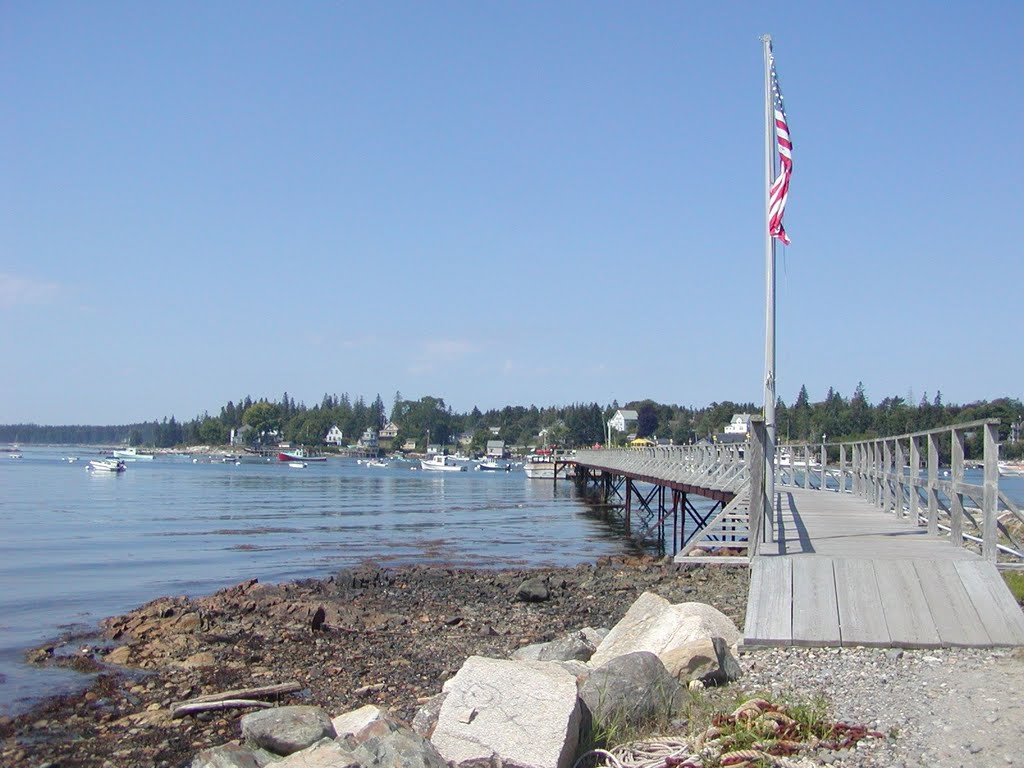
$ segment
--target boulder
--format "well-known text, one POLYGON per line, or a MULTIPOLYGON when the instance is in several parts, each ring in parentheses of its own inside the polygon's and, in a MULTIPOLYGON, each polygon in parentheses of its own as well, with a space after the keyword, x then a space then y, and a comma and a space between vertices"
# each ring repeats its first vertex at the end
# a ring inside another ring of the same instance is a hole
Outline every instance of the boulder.
POLYGON ((220 746, 203 750, 196 754, 191 763, 191 768, 261 768, 261 764, 254 753, 247 748, 234 744, 225 744, 220 746))
POLYGON ((541 578, 534 577, 526 580, 519 586, 516 596, 518 600, 526 602, 539 602, 546 601, 550 595, 547 585, 541 578))
POLYGON ((337 738, 343 738, 357 733, 372 722, 388 716, 387 710, 370 704, 335 717, 331 720, 337 738))
POLYGON ((312 706, 286 706, 262 710, 244 715, 241 719, 242 736, 248 745, 265 749, 277 755, 286 756, 312 746, 324 738, 333 739, 336 734, 330 719, 322 709, 312 706))
POLYGON ((720 685, 737 680, 741 674, 741 668, 731 653, 724 639, 720 637, 714 637, 695 640, 664 652, 660 657, 669 673, 682 683, 698 680, 705 686, 720 685))
POLYGON ((701 638, 721 637, 730 645, 737 643, 743 637, 735 625, 727 616, 711 606, 693 602, 673 605, 663 598, 650 592, 645 592, 634 602, 625 615, 603 639, 589 662, 594 667, 602 666, 616 657, 640 651, 648 651, 661 657, 668 651, 701 638))
POLYGON ((433 734, 437 721, 441 707, 447 695, 443 692, 429 698, 417 712, 411 724, 412 729, 418 734, 429 740, 433 734))
POLYGON ((532 644, 516 650, 512 653, 511 658, 515 660, 530 661, 566 661, 570 660, 585 661, 589 660, 596 649, 596 646, 586 641, 579 632, 575 634, 549 642, 532 644))
MULTIPOLYGON (((410 727, 389 716, 385 715, 369 723, 358 732, 337 741, 345 750, 345 759, 364 768, 447 768, 447 763, 432 743, 413 731, 410 727)), ((346 764, 338 762, 339 767, 346 764)))
POLYGON ((639 725, 659 716, 669 716, 685 704, 688 695, 675 678, 670 675, 658 657, 651 652, 641 651, 617 657, 593 671, 581 685, 579 694, 595 723, 639 725))
POLYGON ((272 768, 357 768, 357 762, 351 758, 351 752, 340 743, 330 739, 324 739, 308 748, 295 752, 289 756, 272 764, 272 768))
POLYGON ((582 712, 577 693, 576 678, 556 663, 500 660, 474 656, 469 658, 455 676, 446 682, 443 689, 446 694, 431 741, 444 758, 455 763, 490 759, 495 755, 504 762, 534 768, 569 768, 577 746, 582 712))

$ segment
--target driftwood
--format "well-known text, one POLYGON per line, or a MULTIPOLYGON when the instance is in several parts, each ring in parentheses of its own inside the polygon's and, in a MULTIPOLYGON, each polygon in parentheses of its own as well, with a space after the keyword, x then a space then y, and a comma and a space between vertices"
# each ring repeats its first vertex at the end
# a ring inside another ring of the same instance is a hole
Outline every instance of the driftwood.
POLYGON ((206 711, 212 711, 239 708, 270 708, 274 706, 272 703, 260 700, 246 699, 227 699, 216 701, 184 703, 177 705, 172 709, 171 715, 175 718, 206 711))
POLYGON ((270 703, 256 700, 298 691, 302 689, 302 685, 296 681, 290 681, 285 683, 251 688, 230 690, 201 696, 176 704, 172 709, 172 717, 179 717, 198 712, 232 708, 253 707, 270 708, 270 703))
POLYGON ((360 695, 365 693, 374 692, 384 689, 384 683, 378 683, 376 684, 366 685, 359 688, 353 690, 352 693, 355 695, 360 695))

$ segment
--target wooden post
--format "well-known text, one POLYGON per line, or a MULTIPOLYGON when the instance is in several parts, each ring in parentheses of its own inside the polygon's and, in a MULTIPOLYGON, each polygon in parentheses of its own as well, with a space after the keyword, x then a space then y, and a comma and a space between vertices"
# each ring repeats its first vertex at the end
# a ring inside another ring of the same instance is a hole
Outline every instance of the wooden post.
POLYGON ((951 470, 953 487, 950 496, 951 531, 950 536, 951 543, 955 546, 962 546, 963 540, 962 530, 963 526, 963 501, 958 487, 963 482, 964 468, 964 431, 954 428, 952 432, 952 466, 951 470))
POLYGON ((626 477, 625 520, 627 535, 631 535, 631 509, 633 490, 632 478, 626 477))
POLYGON ((839 489, 839 493, 846 493, 846 481, 848 472, 847 463, 847 445, 844 443, 840 445, 839 489))
POLYGON ((774 499, 766 498, 765 456, 767 437, 764 420, 760 417, 751 417, 752 439, 750 443, 750 455, 748 459, 748 469, 750 488, 748 539, 748 559, 757 555, 762 541, 774 539, 773 524, 774 499))
POLYGON ((996 423, 984 424, 984 470, 982 555, 985 560, 995 563, 997 555, 997 516, 998 494, 998 436, 996 423))
POLYGON ((903 484, 904 452, 901 440, 897 439, 894 442, 894 477, 893 475, 895 498, 894 502, 895 506, 894 511, 898 520, 902 520, 906 519, 906 514, 904 508, 904 491, 903 484))
POLYGON ((804 462, 804 487, 808 489, 811 485, 811 450, 809 445, 805 444, 800 446, 800 452, 803 456, 804 462))
POLYGON ((920 438, 915 436, 910 438, 910 469, 908 483, 910 496, 909 503, 909 513, 913 526, 917 527, 919 525, 920 509, 918 486, 921 466, 920 445, 920 438))
POLYGON ((938 534, 938 487, 939 437, 937 433, 931 432, 927 437, 928 462, 927 471, 927 479, 928 533, 933 536, 938 534))
POLYGON ((824 491, 827 487, 827 450, 823 441, 820 450, 820 460, 821 468, 820 473, 819 490, 824 491))
POLYGON ((888 440, 883 440, 882 445, 882 454, 883 468, 880 474, 883 483, 882 492, 882 507, 884 512, 889 512, 892 506, 892 499, 889 480, 892 461, 892 452, 888 440))

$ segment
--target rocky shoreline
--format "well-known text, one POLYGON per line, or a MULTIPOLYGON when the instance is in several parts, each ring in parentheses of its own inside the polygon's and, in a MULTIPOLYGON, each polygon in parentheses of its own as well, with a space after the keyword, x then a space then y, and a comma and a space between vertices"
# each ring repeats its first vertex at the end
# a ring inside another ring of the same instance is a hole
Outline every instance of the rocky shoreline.
MULTIPOLYGON (((67 653, 51 646, 35 652, 36 663, 69 665, 96 674, 87 691, 46 701, 25 715, 0 721, 0 766, 90 766, 186 766, 198 752, 239 738, 242 710, 209 711, 174 718, 173 707, 183 701, 226 691, 298 683, 278 698, 281 704, 312 705, 334 715, 374 703, 409 722, 472 655, 503 659, 527 645, 556 639, 583 627, 612 627, 643 592, 652 592, 672 602, 708 602, 742 627, 748 576, 745 568, 681 566, 648 558, 614 558, 572 568, 476 570, 429 567, 386 569, 367 565, 326 578, 273 586, 248 581, 204 598, 163 598, 103 623, 103 640, 67 653)), ((856 649, 767 649, 741 653, 742 679, 724 689, 732 699, 744 692, 794 701, 820 700, 836 720, 862 724, 885 735, 836 752, 825 750, 801 757, 802 765, 869 766, 1024 766, 1018 747, 1024 740, 1024 656, 1019 651, 959 649, 905 651, 856 649)))
POLYGON ((297 680, 303 691, 283 697, 289 703, 314 705, 336 713, 375 703, 410 721, 425 698, 435 695, 470 655, 506 658, 519 647, 552 639, 585 626, 612 626, 643 591, 653 591, 673 602, 696 601, 713 604, 741 627, 746 600, 747 576, 744 568, 698 568, 667 565, 649 558, 615 558, 570 568, 479 570, 420 567, 386 569, 369 566, 341 572, 330 578, 275 585, 246 582, 203 598, 163 598, 103 623, 104 640, 66 655, 50 647, 35 653, 36 663, 63 663, 98 672, 91 686, 83 692, 46 701, 25 715, 0 721, 0 764, 7 766, 182 766, 199 750, 237 738, 240 712, 214 712, 178 719, 170 717, 173 704, 203 694, 297 680), (534 602, 518 599, 518 588, 528 579, 545 585, 548 598, 534 602))

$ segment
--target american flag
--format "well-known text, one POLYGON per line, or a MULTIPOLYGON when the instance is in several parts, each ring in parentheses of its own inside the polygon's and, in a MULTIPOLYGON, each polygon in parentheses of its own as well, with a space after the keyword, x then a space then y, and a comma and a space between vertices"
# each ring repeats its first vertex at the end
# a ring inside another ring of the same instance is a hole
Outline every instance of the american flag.
POLYGON ((769 234, 789 246, 790 241, 784 229, 782 221, 789 190, 790 179, 792 174, 792 147, 782 94, 777 78, 773 53, 769 44, 770 81, 772 92, 776 136, 779 159, 779 171, 770 188, 769 201, 769 234))

